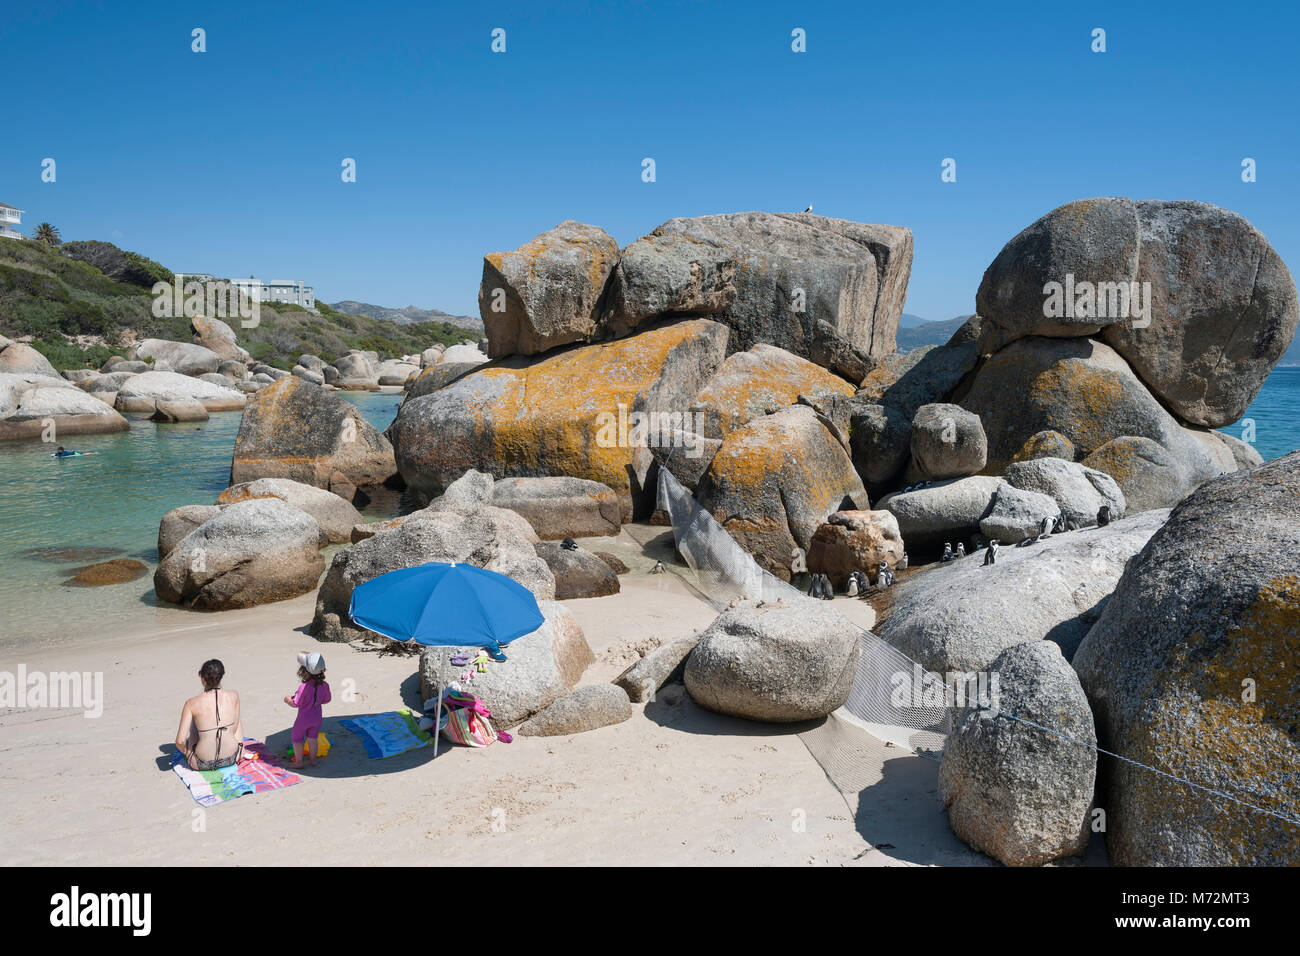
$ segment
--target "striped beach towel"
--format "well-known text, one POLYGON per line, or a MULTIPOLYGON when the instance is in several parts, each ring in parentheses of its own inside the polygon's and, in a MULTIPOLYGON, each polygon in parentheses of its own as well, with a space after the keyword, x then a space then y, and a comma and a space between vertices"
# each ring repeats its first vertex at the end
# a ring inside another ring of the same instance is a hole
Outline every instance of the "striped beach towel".
POLYGON ((358 737, 370 758, 374 759, 387 757, 430 745, 434 739, 429 733, 420 729, 408 708, 395 711, 340 719, 339 724, 358 737))
POLYGON ((245 753, 257 755, 258 759, 244 759, 232 766, 215 770, 196 771, 190 767, 179 752, 173 754, 171 768, 186 785, 193 799, 203 807, 210 807, 246 794, 255 794, 284 788, 301 782, 301 777, 286 770, 262 743, 251 738, 244 738, 245 753))

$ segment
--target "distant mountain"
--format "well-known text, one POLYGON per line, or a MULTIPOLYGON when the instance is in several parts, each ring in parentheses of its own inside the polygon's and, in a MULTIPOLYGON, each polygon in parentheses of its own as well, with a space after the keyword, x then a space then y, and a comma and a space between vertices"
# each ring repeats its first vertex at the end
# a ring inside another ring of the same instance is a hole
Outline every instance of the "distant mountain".
POLYGON ((898 351, 904 353, 924 346, 945 344, 952 336, 971 316, 965 315, 946 320, 936 321, 924 321, 919 325, 908 327, 901 323, 896 338, 898 351))
POLYGON ((413 305, 399 309, 384 307, 352 300, 344 300, 329 304, 335 311, 391 321, 403 325, 434 321, 444 322, 468 329, 482 331, 482 323, 478 317, 452 315, 436 309, 421 309, 413 305))
POLYGON ((901 313, 899 324, 899 328, 915 328, 927 324, 929 320, 907 313, 901 313))

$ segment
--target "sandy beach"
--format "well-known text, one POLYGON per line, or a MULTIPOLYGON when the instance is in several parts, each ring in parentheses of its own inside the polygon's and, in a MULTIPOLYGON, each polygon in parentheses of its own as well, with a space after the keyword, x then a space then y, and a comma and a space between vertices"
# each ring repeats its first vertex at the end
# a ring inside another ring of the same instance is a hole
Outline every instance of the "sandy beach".
MULTIPOLYGON (((0 839, 0 860, 7 864, 269 865, 297 863, 308 843, 319 861, 337 864, 426 864, 464 857, 480 864, 821 864, 840 865, 989 864, 951 834, 936 795, 937 763, 875 741, 835 716, 809 725, 765 725, 717 715, 697 707, 680 684, 670 684, 624 723, 579 735, 516 739, 481 750, 444 746, 372 761, 339 718, 420 705, 415 657, 384 655, 352 645, 318 643, 303 631, 312 614, 314 594, 293 600, 244 611, 193 615, 190 623, 123 638, 82 641, 0 657, 0 670, 103 672, 105 703, 98 719, 70 710, 11 709, 0 712, 1 797, 8 808, 0 839), (225 686, 241 692, 245 731, 278 751, 287 745, 292 713, 280 699, 294 688, 294 653, 310 647, 324 652, 335 697, 324 722, 333 752, 297 786, 200 809, 167 766, 181 703, 199 687, 195 674, 201 661, 216 655, 227 665, 225 686), (841 793, 808 748, 848 745, 861 793, 841 793)), ((663 529, 638 528, 644 547, 628 532, 604 542, 633 566, 617 596, 568 601, 597 657, 580 684, 610 681, 644 649, 700 630, 716 612, 678 574, 648 574, 663 529)), ((842 597, 846 611, 870 619, 870 607, 842 597)))

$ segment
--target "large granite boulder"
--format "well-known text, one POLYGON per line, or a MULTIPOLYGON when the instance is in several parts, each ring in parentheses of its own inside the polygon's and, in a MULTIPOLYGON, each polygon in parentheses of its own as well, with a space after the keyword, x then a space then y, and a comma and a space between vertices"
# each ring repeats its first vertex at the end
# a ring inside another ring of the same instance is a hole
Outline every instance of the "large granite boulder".
POLYGON ((1075 461, 1076 451, 1072 442, 1063 435, 1051 429, 1047 429, 1030 436, 1017 452, 1013 455, 1012 460, 1017 462, 1049 457, 1058 458, 1068 461, 1075 461))
POLYGON ((864 572, 874 582, 882 561, 892 568, 903 559, 904 545, 895 516, 890 511, 846 510, 833 513, 815 530, 807 554, 808 572, 826 574, 837 591, 845 588, 851 574, 856 571, 864 572))
POLYGON ((928 565, 902 578, 886 592, 874 632, 927 669, 943 673, 985 670, 1004 649, 1025 641, 1045 639, 1055 642, 1069 660, 1100 613, 1105 599, 1114 589, 1128 560, 1142 548, 1167 517, 1167 512, 1152 511, 1113 522, 1106 527, 1056 534, 1028 546, 999 548, 994 565, 985 565, 983 550, 951 562, 928 565))
POLYGON ((1043 518, 1056 519, 1062 512, 1055 499, 1039 492, 1023 490, 1004 483, 995 492, 991 510, 979 523, 980 533, 984 538, 1005 544, 1016 543, 1041 534, 1043 518))
POLYGON ((727 328, 709 320, 695 319, 663 324, 626 338, 553 352, 541 357, 507 359, 479 369, 432 393, 404 401, 388 433, 394 445, 397 463, 409 489, 429 499, 471 467, 501 477, 571 476, 603 483, 618 493, 625 519, 631 516, 634 497, 642 496, 643 469, 638 469, 632 424, 636 414, 653 415, 660 429, 675 416, 679 422, 696 394, 725 358, 727 328))
POLYGON ((847 381, 784 349, 761 343, 746 351, 732 354, 696 396, 693 410, 703 416, 703 435, 711 439, 721 439, 743 425, 796 403, 800 395, 833 394, 852 396, 856 390, 847 381))
POLYGON ((433 561, 467 563, 505 574, 531 590, 540 601, 555 599, 555 577, 533 548, 538 538, 524 519, 507 510, 480 505, 465 509, 425 510, 388 524, 374 534, 335 554, 320 587, 311 632, 322 640, 347 641, 373 636, 371 631, 357 626, 348 615, 354 587, 387 572, 433 561))
POLYGON ((568 550, 555 541, 539 541, 534 546, 537 555, 543 559, 555 578, 555 599, 560 600, 599 597, 619 593, 620 583, 614 570, 600 558, 586 549, 568 550))
POLYGON ((476 343, 470 342, 464 342, 447 347, 443 352, 438 364, 443 365, 470 365, 475 366, 485 364, 489 358, 484 354, 476 343))
MULTIPOLYGON (((545 619, 541 628, 508 644, 505 661, 490 664, 486 673, 476 674, 469 688, 489 708, 494 727, 508 729, 524 722, 570 692, 577 684, 586 668, 595 662, 595 657, 577 621, 564 605, 550 600, 541 600, 538 605, 545 619)), ((445 662, 459 652, 475 654, 479 648, 426 648, 421 651, 419 676, 421 693, 430 706, 445 684, 459 678, 459 672, 445 662)))
POLYGON ((420 371, 419 365, 393 360, 385 362, 380 365, 377 383, 382 386, 402 386, 413 376, 418 375, 420 371))
POLYGON ((964 478, 938 482, 909 491, 896 492, 880 499, 876 504, 877 509, 893 512, 904 542, 913 554, 939 549, 947 542, 955 543, 969 538, 979 531, 980 523, 991 511, 995 494, 1005 483, 999 478, 984 476, 972 476, 964 478))
POLYGON ((696 489, 697 500, 766 570, 789 581, 791 554, 796 546, 807 550, 818 527, 834 512, 868 508, 868 498, 846 449, 810 407, 798 404, 757 420, 732 432, 723 442, 696 489))
POLYGON ((886 487, 904 470, 910 459, 911 425, 910 417, 897 407, 874 404, 859 407, 853 412, 850 422, 850 445, 853 463, 869 491, 874 494, 886 487))
POLYGON ((223 610, 247 607, 296 597, 315 588, 325 565, 319 549, 325 538, 313 517, 279 499, 258 499, 230 505, 184 537, 160 562, 154 577, 156 593, 161 600, 199 610, 223 610))
POLYGON ((1300 452, 1207 482, 1180 504, 1131 565, 1072 661, 1093 708, 1100 745, 1160 772, 1111 760, 1100 796, 1108 817, 1107 842, 1112 864, 1146 866, 1300 866, 1300 827, 1259 810, 1300 818, 1300 683, 1295 676, 1300 629, 1300 587, 1296 556, 1300 551, 1300 452), (1226 794, 1240 802, 1189 786, 1162 773, 1226 794))
POLYGON ((1099 511, 1104 506, 1109 507, 1112 518, 1122 517, 1127 511, 1127 502, 1120 487, 1111 475, 1079 463, 1065 461, 1058 458, 1040 458, 1008 465, 1002 479, 1012 487, 1045 495, 1053 499, 1066 519, 1085 525, 1096 523, 1099 511))
POLYGON ((987 440, 979 416, 953 404, 936 403, 922 406, 912 420, 910 445, 912 466, 918 478, 930 481, 969 476, 979 473, 985 466, 987 459, 987 440))
POLYGON ((731 249, 737 257, 735 301, 713 316, 733 328, 732 350, 744 350, 763 342, 788 350, 857 383, 869 371, 870 358, 892 353, 912 261, 912 234, 903 227, 870 225, 806 214, 773 214, 753 212, 669 220, 647 237, 681 237, 731 249))
POLYGON ((234 411, 243 409, 247 401, 246 397, 236 389, 216 384, 173 371, 150 371, 131 376, 120 384, 116 393, 115 405, 120 411, 153 413, 159 401, 192 399, 201 403, 208 412, 234 411))
POLYGON ((173 342, 160 339, 145 339, 135 345, 130 352, 131 357, 138 360, 152 359, 155 365, 165 363, 169 371, 183 375, 196 376, 210 372, 216 372, 222 361, 232 356, 220 355, 207 347, 192 343, 173 342))
POLYGON ((157 543, 159 561, 174 550, 177 544, 191 532, 221 512, 222 508, 215 505, 185 505, 166 512, 160 521, 157 543))
POLYGON ((333 367, 337 374, 334 381, 322 371, 325 381, 342 389, 365 390, 377 388, 379 384, 379 363, 372 353, 353 350, 335 360, 333 367))
POLYGON ((627 334, 643 322, 664 315, 709 315, 724 311, 734 303, 736 296, 737 252, 717 242, 687 236, 651 234, 634 242, 624 249, 608 280, 607 301, 601 319, 602 330, 613 337, 627 334))
POLYGON ((1076 674, 1051 641, 1030 641, 1010 647, 995 658, 989 669, 998 679, 998 698, 991 702, 996 709, 1064 735, 1068 740, 1020 721, 981 710, 978 705, 966 704, 945 744, 939 774, 939 792, 953 830, 964 842, 1009 866, 1039 866, 1063 857, 1081 856, 1087 848, 1097 760, 1096 737, 1091 711, 1076 674))
POLYGON ((485 255, 478 303, 488 341, 488 356, 495 358, 511 355, 532 355, 566 344, 589 341, 599 319, 598 304, 607 279, 619 257, 618 243, 601 228, 568 220, 513 251, 485 255))
POLYGON ((208 411, 200 401, 194 398, 179 398, 177 399, 160 399, 156 401, 153 413, 150 417, 152 421, 162 423, 184 423, 208 421, 210 417, 208 411))
POLYGON ((1264 237, 1240 215, 1206 203, 1182 201, 1136 201, 1109 197, 1073 202, 1052 211, 1011 240, 987 270, 977 296, 977 309, 997 330, 998 344, 1027 335, 1067 336, 1101 334, 1170 410, 1189 423, 1212 426, 1228 425, 1242 415, 1289 344, 1297 326, 1297 294, 1291 274, 1264 237), (1059 283, 1059 298, 1049 299, 1047 285, 1059 283))
POLYGON ((504 478, 493 483, 490 504, 514 511, 524 517, 543 540, 612 535, 617 535, 621 526, 622 509, 619 498, 611 488, 596 481, 566 476, 552 476, 533 478, 504 478))
POLYGON ((354 404, 300 378, 288 377, 265 387, 250 398, 236 438, 231 471, 232 485, 263 478, 284 478, 335 491, 350 501, 355 489, 371 488, 392 480, 397 470, 391 444, 365 419, 354 404))
POLYGON ((479 366, 483 363, 458 362, 435 364, 424 368, 407 387, 406 400, 422 397, 446 386, 479 366))
POLYGON ((286 478, 266 477, 236 484, 224 490, 217 499, 216 504, 224 506, 240 501, 262 498, 278 498, 307 513, 315 519, 331 543, 350 542, 352 527, 363 520, 359 511, 349 502, 327 490, 286 478))
POLYGON ((1078 459, 1085 458, 1113 438, 1128 435, 1147 437, 1166 447, 1198 481, 1220 474, 1220 469, 1196 439, 1161 405, 1124 360, 1108 346, 1089 338, 1028 337, 1017 340, 986 359, 974 374, 967 392, 953 399, 964 408, 979 415, 988 439, 987 473, 1001 474, 1033 434, 1046 430, 1056 431, 1072 442, 1078 459))
POLYGON ((129 430, 129 422, 101 400, 61 378, 29 374, 0 373, 0 440, 44 437, 56 442, 65 436, 119 432, 129 430))
POLYGON ((1128 510, 1132 512, 1173 507, 1201 482, 1188 474, 1185 465, 1162 445, 1149 438, 1137 436, 1120 436, 1099 447, 1083 460, 1083 466, 1109 475, 1121 490, 1128 510))
POLYGON ((291 374, 308 382, 319 386, 326 385, 324 375, 301 365, 295 365, 291 370, 291 374))
POLYGON ((0 374, 8 374, 24 376, 37 376, 55 379, 60 377, 58 372, 43 354, 31 346, 23 343, 12 342, 0 350, 0 374))
POLYGON ((685 685, 692 698, 704 708, 720 713, 765 722, 793 722, 823 717, 844 704, 855 678, 859 655, 859 629, 826 603, 796 596, 786 603, 743 602, 723 612, 701 635, 685 666, 685 685))
POLYGON ((195 342, 216 354, 223 361, 247 362, 250 356, 248 352, 237 343, 236 333, 227 323, 219 319, 199 316, 191 318, 190 324, 195 342))
POLYGON ((581 688, 557 700, 519 726, 518 733, 522 736, 558 736, 585 732, 625 721, 632 715, 631 701, 623 689, 612 684, 596 684, 581 688))

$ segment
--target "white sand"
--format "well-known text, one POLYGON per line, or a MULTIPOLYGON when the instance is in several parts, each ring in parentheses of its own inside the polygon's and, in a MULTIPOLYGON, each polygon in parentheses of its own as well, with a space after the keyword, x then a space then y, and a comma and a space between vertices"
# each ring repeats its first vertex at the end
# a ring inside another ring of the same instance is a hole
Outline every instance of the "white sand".
MULTIPOLYGON (((348 645, 322 644, 305 634, 315 601, 312 596, 245 611, 192 615, 188 624, 127 638, 0 653, 0 670, 103 671, 106 703, 97 720, 64 710, 0 710, 0 797, 5 809, 0 834, 0 862, 7 864, 294 864, 308 852, 316 863, 415 864, 465 860, 489 864, 987 864, 951 834, 936 795, 937 763, 882 745, 836 720, 800 739, 811 727, 764 725, 715 715, 698 708, 679 685, 670 685, 623 724, 569 737, 523 738, 483 750, 450 747, 370 761, 354 736, 338 727, 338 717, 418 706, 417 657, 380 656, 348 645), (279 750, 286 745, 293 713, 280 699, 296 687, 294 653, 311 646, 325 654, 335 702, 326 707, 325 730, 335 749, 299 786, 200 809, 167 766, 181 703, 200 688, 195 672, 205 659, 219 656, 228 668, 225 686, 241 692, 245 732, 279 750), (866 789, 845 798, 808 750, 828 743, 852 747, 854 774, 866 789)), ((585 542, 619 554, 633 569, 618 596, 569 602, 598 658, 581 683, 609 681, 643 649, 700 630, 715 614, 677 575, 644 573, 654 554, 627 536, 585 542)), ((843 601, 856 616, 866 603, 843 601)))

